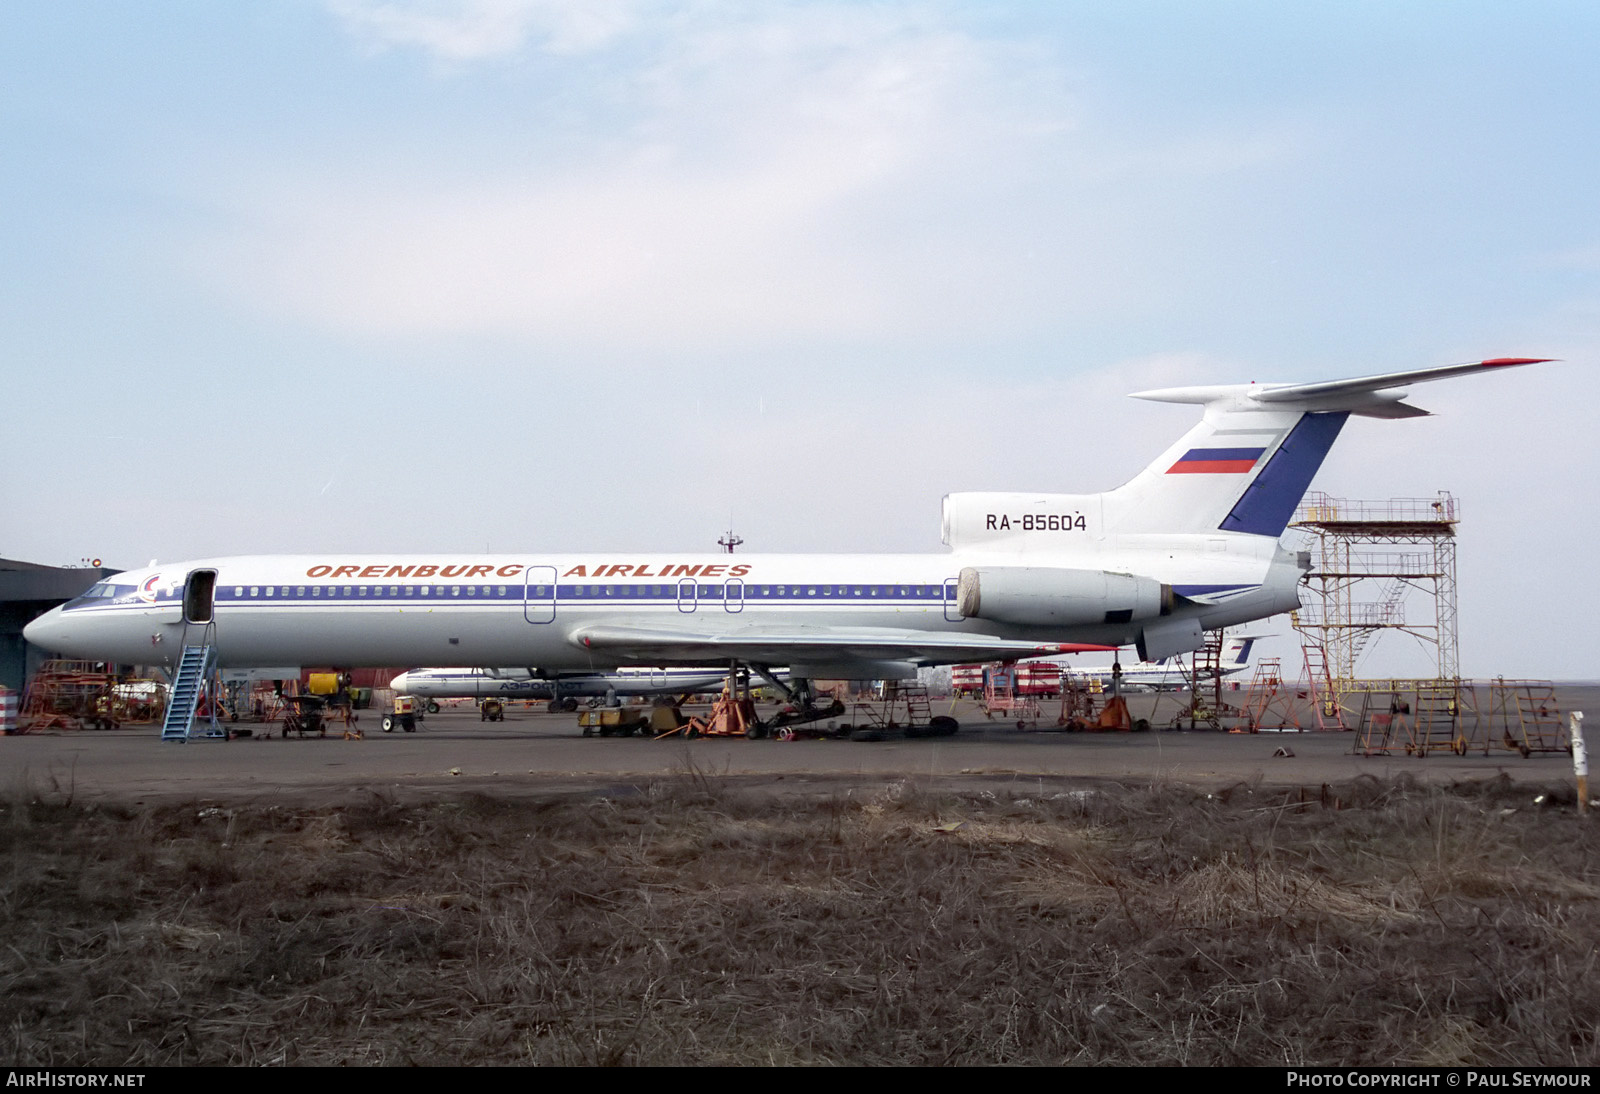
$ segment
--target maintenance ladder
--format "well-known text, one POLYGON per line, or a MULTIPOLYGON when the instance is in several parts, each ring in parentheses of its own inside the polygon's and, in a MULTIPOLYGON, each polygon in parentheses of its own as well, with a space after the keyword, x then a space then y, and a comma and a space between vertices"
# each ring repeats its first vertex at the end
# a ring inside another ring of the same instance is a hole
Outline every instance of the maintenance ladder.
POLYGON ((1553 684, 1549 681, 1523 680, 1507 680, 1499 678, 1492 683, 1491 719, 1498 713, 1503 721, 1503 744, 1509 749, 1517 750, 1525 759, 1535 752, 1570 752, 1571 746, 1553 684))

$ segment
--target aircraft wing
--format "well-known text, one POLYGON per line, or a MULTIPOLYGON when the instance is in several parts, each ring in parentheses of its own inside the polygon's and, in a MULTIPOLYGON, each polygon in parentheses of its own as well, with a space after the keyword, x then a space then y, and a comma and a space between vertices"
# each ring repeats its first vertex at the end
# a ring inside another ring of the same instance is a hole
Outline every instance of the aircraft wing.
POLYGON ((1113 650, 1113 646, 1072 643, 1043 643, 992 638, 979 634, 948 633, 882 628, 851 628, 795 626, 779 632, 765 629, 721 631, 597 624, 577 628, 570 637, 578 646, 645 662, 720 662, 733 659, 769 664, 845 660, 901 660, 938 664, 966 661, 1006 660, 1066 653, 1113 650))

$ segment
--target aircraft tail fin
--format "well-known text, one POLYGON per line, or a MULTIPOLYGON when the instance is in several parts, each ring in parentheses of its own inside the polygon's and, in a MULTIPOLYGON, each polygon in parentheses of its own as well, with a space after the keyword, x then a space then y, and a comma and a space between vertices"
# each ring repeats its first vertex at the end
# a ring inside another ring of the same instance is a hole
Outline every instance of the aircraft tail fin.
POLYGON ((1156 401, 1199 404, 1205 408, 1202 421, 1127 484, 1106 495, 1105 525, 1109 533, 1178 532, 1232 532, 1279 537, 1350 414, 1389 419, 1422 416, 1429 412, 1405 402, 1410 384, 1541 362, 1548 359, 1500 358, 1473 363, 1307 384, 1227 385, 1172 388, 1136 393, 1133 397, 1156 401))

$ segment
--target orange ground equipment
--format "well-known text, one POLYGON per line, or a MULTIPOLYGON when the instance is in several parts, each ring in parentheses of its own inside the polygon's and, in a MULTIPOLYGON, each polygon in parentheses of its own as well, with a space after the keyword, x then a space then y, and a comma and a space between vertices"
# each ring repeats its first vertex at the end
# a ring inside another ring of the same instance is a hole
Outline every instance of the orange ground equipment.
POLYGON ((1016 665, 1007 663, 992 668, 985 682, 983 708, 986 718, 992 719, 997 716, 1008 719, 1015 718, 1019 729, 1025 728, 1031 723, 1036 725, 1041 717, 1040 705, 1036 695, 1020 693, 1017 684, 1016 665))
POLYGON ((101 662, 56 659, 44 661, 28 685, 16 731, 25 732, 47 728, 68 729, 113 729, 118 724, 110 708, 114 677, 101 662))
POLYGON ((702 736, 736 737, 755 737, 764 735, 765 731, 756 715, 754 702, 749 696, 735 697, 726 685, 707 717, 694 716, 681 726, 659 734, 658 738, 680 735, 690 739, 702 736))

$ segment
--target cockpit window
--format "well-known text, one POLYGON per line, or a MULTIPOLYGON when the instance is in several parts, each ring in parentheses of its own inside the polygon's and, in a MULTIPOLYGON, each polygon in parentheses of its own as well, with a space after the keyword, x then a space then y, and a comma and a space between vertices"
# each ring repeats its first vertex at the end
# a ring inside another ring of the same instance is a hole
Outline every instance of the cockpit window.
POLYGON ((137 586, 127 585, 116 585, 106 580, 95 584, 78 596, 68 602, 68 606, 79 606, 99 603, 135 593, 137 586))

